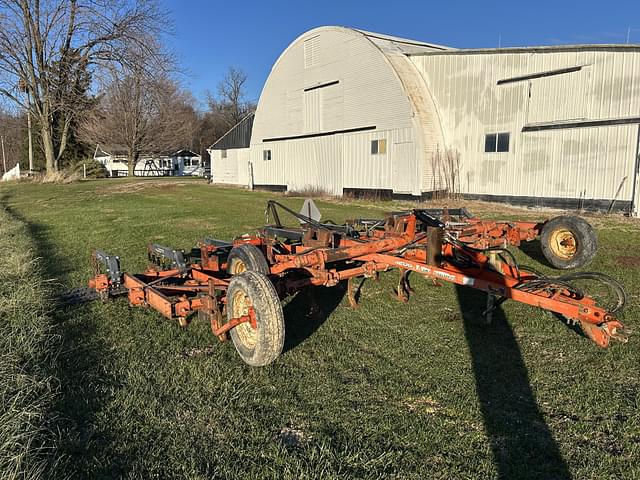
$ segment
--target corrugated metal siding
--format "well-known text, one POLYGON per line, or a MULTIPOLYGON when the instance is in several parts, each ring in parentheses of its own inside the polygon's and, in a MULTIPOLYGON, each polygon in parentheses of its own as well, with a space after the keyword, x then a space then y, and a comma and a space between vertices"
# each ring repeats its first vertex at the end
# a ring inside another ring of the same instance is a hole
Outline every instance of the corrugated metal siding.
POLYGON ((275 185, 284 185, 290 190, 319 189, 335 195, 341 195, 344 188, 386 189, 404 193, 412 193, 416 184, 418 148, 413 140, 413 129, 407 128, 393 130, 361 132, 323 137, 256 144, 252 146, 250 155, 256 184, 275 185), (371 155, 371 140, 386 139, 386 154, 371 155), (271 150, 271 160, 265 162, 262 151, 271 150))
POLYGON ((311 68, 317 65, 319 56, 319 39, 317 35, 309 38, 305 40, 303 45, 304 51, 304 68, 311 68))
POLYGON ((297 165, 287 174, 287 185, 289 190, 304 190, 308 188, 319 188, 332 194, 338 195, 342 194, 342 135, 337 136, 287 142, 284 146, 284 154, 291 159, 296 159, 297 165))
POLYGON ((635 145, 637 137, 637 126, 632 125, 539 132, 528 132, 522 136, 522 153, 515 159, 520 165, 520 178, 515 191, 537 191, 539 196, 607 199, 613 197, 621 184, 620 199, 630 200, 633 180, 633 164, 631 160, 635 157, 635 145), (531 184, 536 185, 535 189, 531 188, 531 184))
POLYGON ((321 89, 322 95, 322 102, 323 106, 322 113, 322 128, 327 131, 334 131, 342 129, 344 124, 344 99, 343 84, 335 84, 321 89))
POLYGON ((248 186, 248 179, 247 166, 249 158, 249 147, 242 149, 230 149, 226 151, 226 158, 222 158, 222 150, 210 150, 212 168, 211 169, 212 179, 213 183, 221 183, 248 186))
POLYGON ((467 165, 461 179, 462 190, 466 193, 496 195, 599 199, 611 199, 626 176, 619 198, 629 200, 633 178, 632 162, 637 126, 627 125, 580 129, 523 133, 513 152, 488 154, 485 159, 473 165, 467 165))
POLYGON ((344 188, 391 189, 405 193, 411 193, 415 184, 417 149, 415 145, 413 128, 380 131, 364 132, 356 134, 346 135, 344 139, 344 157, 349 159, 349 165, 345 164, 343 171, 344 188), (381 139, 386 140, 386 154, 371 155, 371 141, 381 139), (399 179, 394 173, 394 164, 398 173, 398 163, 401 163, 400 174, 406 168, 411 174, 410 178, 399 179), (397 146, 406 143, 413 145, 407 156, 398 157, 406 152, 397 146))
POLYGON ((251 177, 252 169, 250 163, 250 148, 246 148, 242 149, 238 149, 236 152, 236 156, 238 177, 238 184, 244 186, 251 186, 251 177))
MULTIPOLYGON (((412 125, 412 112, 410 102, 394 72, 386 62, 383 54, 363 35, 352 30, 335 27, 313 31, 308 35, 317 38, 319 47, 318 62, 314 67, 304 68, 304 37, 291 45, 275 64, 263 90, 256 113, 252 139, 252 143, 258 143, 267 138, 286 137, 305 134, 304 107, 304 89, 338 80, 339 84, 329 87, 323 98, 337 105, 342 104, 342 119, 338 116, 333 118, 332 129, 336 130, 375 125, 380 129, 405 128, 412 125), (342 93, 342 101, 335 98, 342 93)), ((321 88, 306 93, 319 92, 326 89, 321 88)))
POLYGON ((317 43, 316 62, 312 65, 304 62, 307 37, 303 36, 289 47, 274 66, 260 98, 253 130, 251 160, 254 164, 254 179, 256 184, 286 185, 291 189, 320 188, 339 195, 343 188, 385 188, 410 193, 419 193, 421 187, 419 157, 423 151, 418 148, 420 140, 415 138, 416 125, 412 105, 398 77, 382 52, 363 34, 353 30, 331 27, 313 31, 308 34, 317 43), (262 143, 262 139, 286 137, 373 126, 377 130, 321 137, 262 143), (387 154, 371 155, 371 139, 386 138, 387 154), (262 152, 266 149, 272 150, 272 160, 264 162, 262 152), (327 83, 333 85, 303 91, 327 83))
POLYGON ((411 102, 414 112, 414 126, 416 133, 416 141, 419 154, 408 156, 412 149, 399 146, 394 165, 394 179, 398 186, 393 189, 399 192, 407 192, 408 185, 406 175, 420 179, 419 185, 415 185, 409 192, 418 195, 422 192, 440 190, 444 188, 444 184, 433 167, 433 161, 445 147, 444 135, 434 102, 419 71, 415 66, 404 54, 388 54, 388 59, 398 75, 411 102), (415 158, 416 164, 409 164, 410 158, 415 158), (403 162, 404 157, 407 161, 403 162))
POLYGON ((582 77, 590 76, 589 67, 584 67, 581 71, 549 77, 541 81, 531 82, 528 104, 529 110, 525 120, 530 123, 546 122, 550 118, 557 120, 583 119, 587 118, 587 79, 582 77))
POLYGON ((227 151, 227 158, 222 158, 223 150, 210 150, 211 169, 212 181, 216 183, 238 184, 237 166, 237 162, 235 159, 235 150, 227 151))
POLYGON ((307 91, 303 93, 304 102, 303 106, 304 116, 303 132, 308 133, 319 132, 323 130, 322 121, 322 89, 316 89, 311 91, 307 91))
POLYGON ((619 199, 630 201, 638 129, 636 125, 609 126, 532 132, 521 132, 526 124, 573 119, 603 119, 640 116, 640 53, 631 51, 576 51, 535 53, 523 51, 516 53, 429 55, 410 57, 422 73, 435 100, 444 127, 447 145, 461 153, 461 187, 463 192, 475 194, 510 195, 597 199, 612 199, 622 182, 619 199), (484 139, 485 133, 511 132, 510 152, 505 153, 484 153, 484 139), (498 80, 574 66, 583 66, 582 71, 507 84, 497 85, 498 80))
POLYGON ((230 149, 247 148, 250 144, 254 118, 254 114, 252 113, 241 120, 215 143, 209 148, 218 150, 225 149, 230 149))

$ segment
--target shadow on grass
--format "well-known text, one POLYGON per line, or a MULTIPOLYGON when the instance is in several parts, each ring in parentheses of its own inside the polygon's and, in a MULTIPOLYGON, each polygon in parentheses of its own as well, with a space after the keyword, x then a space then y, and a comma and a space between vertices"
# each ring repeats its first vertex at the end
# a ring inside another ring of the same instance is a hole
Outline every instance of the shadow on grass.
POLYGON ((283 308, 285 323, 285 342, 283 351, 286 352, 296 347, 317 331, 341 302, 346 293, 346 281, 333 288, 321 287, 307 287, 296 294, 283 308))
MULTIPOLYGON (((49 373, 59 381, 59 391, 52 423, 49 427, 57 436, 57 451, 51 463, 52 469, 46 478, 67 478, 85 470, 83 465, 95 449, 103 449, 110 441, 100 436, 95 427, 96 414, 105 403, 107 393, 112 387, 115 381, 106 373, 109 355, 108 345, 96 334, 91 306, 65 310, 54 310, 50 313, 56 333, 60 336, 60 351, 56 358, 55 371, 49 373)), ((7 195, 0 197, 0 203, 12 217, 25 225, 36 249, 35 254, 41 264, 46 278, 51 280, 53 294, 64 289, 69 274, 74 268, 68 260, 57 253, 56 246, 50 239, 50 227, 30 221, 8 205, 9 199, 7 195)))
POLYGON ((541 244, 539 238, 537 238, 531 241, 526 241, 522 242, 519 248, 523 253, 533 260, 547 267, 554 268, 549 262, 546 258, 542 252, 541 244))
POLYGON ((500 307, 494 311, 491 325, 486 325, 482 314, 486 305, 486 293, 456 285, 456 291, 463 318, 464 329, 472 360, 478 398, 486 431, 500 479, 570 479, 571 475, 554 438, 538 406, 529 381, 528 372, 513 331, 500 307))

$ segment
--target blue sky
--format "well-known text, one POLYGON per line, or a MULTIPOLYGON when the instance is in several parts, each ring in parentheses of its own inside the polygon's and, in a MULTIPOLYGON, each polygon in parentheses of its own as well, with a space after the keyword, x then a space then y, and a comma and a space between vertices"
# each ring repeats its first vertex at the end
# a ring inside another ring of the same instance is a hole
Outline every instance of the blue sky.
POLYGON ((306 1, 274 0, 268 1, 162 0, 175 23, 175 34, 168 40, 187 74, 181 80, 201 101, 207 90, 215 92, 217 84, 230 65, 241 68, 248 74, 247 91, 249 98, 257 100, 272 65, 284 48, 301 33, 320 25, 341 25, 461 48, 512 46, 596 43, 626 43, 629 32, 629 43, 640 43, 640 0, 525 1, 428 1, 372 0, 366 1, 332 0, 306 1))

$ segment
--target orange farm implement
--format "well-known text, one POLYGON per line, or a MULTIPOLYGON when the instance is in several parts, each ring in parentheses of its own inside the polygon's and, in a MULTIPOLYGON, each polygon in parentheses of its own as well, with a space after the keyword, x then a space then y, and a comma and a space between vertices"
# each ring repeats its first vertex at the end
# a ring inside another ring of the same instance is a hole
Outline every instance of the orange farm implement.
POLYGON ((347 281, 349 302, 355 307, 354 278, 378 278, 379 273, 394 269, 399 271, 397 297, 406 302, 410 293, 409 276, 411 272, 438 282, 447 282, 487 292, 487 317, 505 300, 510 299, 550 311, 578 326, 584 334, 601 347, 607 347, 611 339, 626 341, 625 327, 615 316, 623 307, 626 299, 622 286, 612 278, 600 273, 578 272, 555 277, 544 276, 532 269, 518 265, 507 246, 539 238, 546 258, 556 267, 569 268, 586 263, 595 253, 595 237, 589 224, 576 217, 559 217, 540 223, 483 221, 473 217, 464 210, 416 210, 388 213, 384 219, 356 219, 341 225, 320 222, 314 205, 307 200, 308 214, 298 213, 274 201, 267 204, 267 215, 273 221, 253 235, 243 235, 229 242, 206 238, 188 253, 154 244, 147 246, 151 266, 140 275, 121 272, 119 258, 100 251, 94 252, 94 275, 88 286, 104 300, 126 294, 131 306, 150 307, 186 327, 194 314, 210 323, 213 333, 223 342, 230 336, 243 361, 257 367, 271 363, 280 355, 284 342, 284 321, 281 301, 306 287, 315 286, 333 287, 347 281), (609 300, 605 305, 578 286, 584 279, 608 288, 609 300), (284 211, 301 224, 294 228, 284 226, 279 218, 284 211))

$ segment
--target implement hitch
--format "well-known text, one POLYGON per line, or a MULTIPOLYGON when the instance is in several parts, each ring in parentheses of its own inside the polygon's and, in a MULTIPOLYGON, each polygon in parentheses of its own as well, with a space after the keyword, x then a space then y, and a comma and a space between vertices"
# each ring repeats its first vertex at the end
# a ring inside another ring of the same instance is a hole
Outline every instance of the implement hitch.
MULTIPOLYGON (((409 283, 411 271, 436 283, 447 282, 484 291, 489 295, 485 314, 488 319, 497 306, 510 299, 550 311, 580 325, 582 332, 601 347, 607 347, 611 340, 626 341, 628 332, 615 314, 623 308, 626 298, 623 287, 612 278, 599 273, 579 272, 556 277, 543 276, 518 265, 506 247, 534 237, 550 223, 486 222, 473 218, 466 210, 437 211, 420 209, 391 213, 381 220, 359 219, 337 226, 292 210, 271 200, 266 210, 275 223, 261 228, 256 235, 242 235, 229 242, 207 238, 188 252, 153 244, 148 247, 150 267, 141 274, 122 273, 118 257, 99 251, 94 252, 94 275, 88 284, 103 299, 126 294, 131 305, 151 308, 186 327, 194 314, 210 323, 212 331, 222 342, 230 337, 243 360, 251 365, 265 365, 275 360, 282 350, 284 339, 284 322, 281 301, 308 286, 332 287, 347 281, 349 304, 356 306, 358 297, 353 285, 357 278, 377 278, 381 272, 398 269, 399 279, 396 296, 405 303, 413 291, 409 283), (574 284, 584 279, 604 284, 613 292, 616 302, 605 308, 574 284), (295 217, 300 225, 295 227, 285 227, 279 218, 282 211, 295 217), (452 221, 452 214, 460 215, 460 220, 452 221)), ((318 211, 306 202, 304 212, 318 211)), ((582 229, 577 235, 590 231, 578 223, 582 229)))

